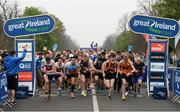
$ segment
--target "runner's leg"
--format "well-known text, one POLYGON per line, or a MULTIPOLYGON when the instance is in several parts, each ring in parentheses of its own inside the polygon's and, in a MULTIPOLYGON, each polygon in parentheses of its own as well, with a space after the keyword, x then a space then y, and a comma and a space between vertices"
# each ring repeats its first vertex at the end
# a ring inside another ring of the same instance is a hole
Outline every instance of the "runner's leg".
POLYGON ((72 98, 74 97, 74 93, 75 85, 75 77, 71 77, 71 89, 70 93, 72 98))

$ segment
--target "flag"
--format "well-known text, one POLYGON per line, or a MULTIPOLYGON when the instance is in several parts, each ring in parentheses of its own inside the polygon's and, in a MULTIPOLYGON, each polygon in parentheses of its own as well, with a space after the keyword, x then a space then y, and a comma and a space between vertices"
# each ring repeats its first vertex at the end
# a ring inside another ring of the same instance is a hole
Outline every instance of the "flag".
POLYGON ((146 41, 147 41, 148 43, 149 39, 157 40, 157 39, 154 35, 150 35, 144 34, 143 36, 146 41))
POLYGON ((147 43, 149 40, 149 36, 147 34, 143 35, 143 36, 147 43))

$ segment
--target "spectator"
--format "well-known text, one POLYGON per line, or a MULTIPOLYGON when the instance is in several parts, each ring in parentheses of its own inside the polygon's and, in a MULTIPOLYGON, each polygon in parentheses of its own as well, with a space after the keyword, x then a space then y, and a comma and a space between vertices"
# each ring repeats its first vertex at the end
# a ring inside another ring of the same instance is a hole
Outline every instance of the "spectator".
POLYGON ((37 58, 36 59, 36 78, 37 86, 41 88, 42 87, 41 76, 41 64, 43 57, 43 53, 39 53, 37 58))
POLYGON ((15 105, 16 103, 15 98, 15 94, 18 84, 18 66, 21 60, 23 60, 26 54, 27 49, 26 47, 28 46, 24 46, 23 49, 23 51, 22 56, 18 57, 15 57, 16 52, 14 50, 10 50, 9 55, 5 58, 4 63, 4 68, 7 73, 7 77, 8 89, 8 97, 7 102, 13 104, 11 105, 15 105))

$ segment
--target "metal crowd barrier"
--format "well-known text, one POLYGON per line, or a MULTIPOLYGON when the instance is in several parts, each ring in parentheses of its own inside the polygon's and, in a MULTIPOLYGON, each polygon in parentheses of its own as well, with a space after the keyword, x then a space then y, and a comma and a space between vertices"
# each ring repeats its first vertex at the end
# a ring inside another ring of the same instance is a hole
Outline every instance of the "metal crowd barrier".
POLYGON ((180 103, 180 67, 171 67, 169 68, 168 69, 168 83, 169 89, 168 87, 169 91, 169 97, 173 102, 177 102, 180 103))
POLYGON ((7 99, 8 95, 7 81, 6 73, 2 72, 0 74, 0 110, 2 111, 1 107, 4 103, 5 105, 5 100, 7 99))

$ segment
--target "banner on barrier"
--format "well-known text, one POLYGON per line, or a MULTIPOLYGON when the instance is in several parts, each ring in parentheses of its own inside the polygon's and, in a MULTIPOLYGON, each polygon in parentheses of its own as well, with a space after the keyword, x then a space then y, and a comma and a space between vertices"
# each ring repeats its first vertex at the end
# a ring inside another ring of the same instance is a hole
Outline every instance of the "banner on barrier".
POLYGON ((176 70, 175 69, 174 78, 174 91, 176 95, 180 96, 180 71, 176 70))
POLYGON ((7 98, 8 97, 8 93, 7 82, 7 78, 5 73, 0 73, 0 102, 1 102, 7 98))
POLYGON ((172 93, 173 91, 173 86, 172 81, 173 83, 173 77, 172 79, 174 70, 172 69, 168 69, 168 75, 167 73, 168 79, 169 84, 168 82, 169 90, 169 92, 172 93))

